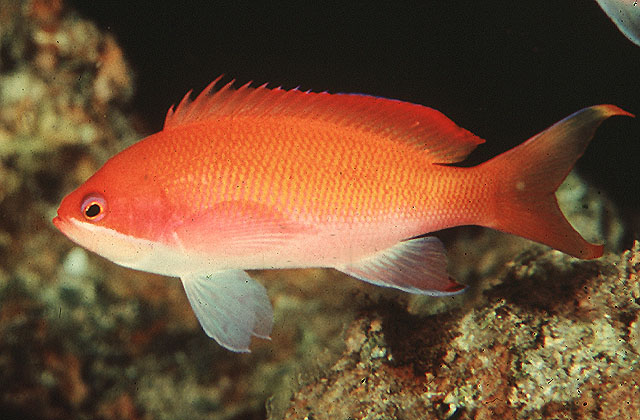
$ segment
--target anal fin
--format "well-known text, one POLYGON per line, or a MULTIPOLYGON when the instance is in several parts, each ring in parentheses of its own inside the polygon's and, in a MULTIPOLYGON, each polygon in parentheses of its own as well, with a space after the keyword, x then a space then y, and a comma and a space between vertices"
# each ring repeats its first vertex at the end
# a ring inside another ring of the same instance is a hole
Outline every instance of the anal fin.
POLYGON ((209 337, 213 338, 222 346, 230 350, 238 352, 249 352, 249 346, 252 336, 268 339, 273 325, 273 314, 271 305, 265 289, 261 284, 249 277, 245 271, 239 270, 227 270, 204 276, 186 276, 181 279, 190 303, 202 327, 209 337))
POLYGON ((447 260, 445 250, 441 241, 435 237, 421 237, 400 242, 389 248, 358 261, 333 267, 338 270, 359 279, 376 285, 395 288, 411 293, 435 296, 445 296, 460 293, 466 288, 451 279, 447 272, 447 260))

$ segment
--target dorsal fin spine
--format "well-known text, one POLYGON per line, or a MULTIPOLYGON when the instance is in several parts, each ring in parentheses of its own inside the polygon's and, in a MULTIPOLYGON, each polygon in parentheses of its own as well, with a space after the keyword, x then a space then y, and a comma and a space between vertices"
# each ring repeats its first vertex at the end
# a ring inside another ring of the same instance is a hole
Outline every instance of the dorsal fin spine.
POLYGON ((233 89, 234 80, 223 85, 218 91, 213 92, 223 76, 220 76, 207 86, 195 99, 191 100, 190 93, 183 98, 178 105, 169 109, 165 119, 165 130, 194 122, 224 117, 247 116, 251 118, 276 118, 289 117, 347 127, 389 137, 389 141, 397 141, 422 150, 429 161, 435 163, 453 163, 464 159, 482 140, 458 126, 441 113, 431 108, 400 101, 358 94, 330 94, 326 92, 316 93, 297 89, 285 90, 280 87, 269 89, 266 84, 252 89, 250 81, 236 90, 233 89))

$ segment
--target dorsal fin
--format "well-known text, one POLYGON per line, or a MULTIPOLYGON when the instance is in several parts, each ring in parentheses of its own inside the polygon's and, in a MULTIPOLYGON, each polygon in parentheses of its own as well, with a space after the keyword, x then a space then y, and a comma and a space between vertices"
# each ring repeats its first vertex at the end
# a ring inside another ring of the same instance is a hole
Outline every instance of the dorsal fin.
POLYGON ((193 122, 229 116, 250 116, 255 117, 278 116, 297 117, 354 127, 384 135, 393 140, 405 141, 425 151, 433 163, 452 163, 461 161, 480 144, 484 141, 456 124, 439 111, 423 106, 400 101, 359 94, 337 94, 306 92, 297 89, 289 90, 278 88, 271 89, 264 85, 254 88, 248 83, 237 89, 233 89, 233 80, 215 92, 215 89, 223 76, 219 76, 192 101, 189 91, 178 105, 169 109, 165 119, 164 130, 193 122))

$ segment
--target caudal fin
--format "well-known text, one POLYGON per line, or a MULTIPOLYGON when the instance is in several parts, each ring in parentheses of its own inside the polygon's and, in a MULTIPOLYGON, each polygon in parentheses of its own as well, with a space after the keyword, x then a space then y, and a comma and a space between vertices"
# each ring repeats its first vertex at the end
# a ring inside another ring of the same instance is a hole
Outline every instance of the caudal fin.
POLYGON ((497 183, 495 213, 490 217, 486 225, 495 229, 514 234, 539 242, 578 258, 591 259, 600 257, 603 253, 603 246, 589 243, 572 227, 560 210, 555 195, 555 191, 566 177, 577 160, 583 153, 599 125, 607 118, 617 115, 634 116, 629 113, 613 105, 596 105, 581 110, 562 120, 518 146, 480 165, 490 179, 497 183))

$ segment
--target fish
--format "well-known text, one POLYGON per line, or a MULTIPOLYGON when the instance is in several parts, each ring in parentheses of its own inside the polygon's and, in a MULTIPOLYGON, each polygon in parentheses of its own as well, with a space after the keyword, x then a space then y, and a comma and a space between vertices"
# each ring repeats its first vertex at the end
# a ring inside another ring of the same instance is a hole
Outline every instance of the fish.
POLYGON ((269 338, 273 325, 273 310, 264 286, 247 274, 247 270, 319 267, 332 268, 363 281, 416 294, 448 297, 466 289, 448 275, 445 246, 432 232, 460 225, 479 225, 528 238, 578 258, 591 259, 601 257, 604 246, 587 242, 566 220, 553 194, 584 151, 600 123, 613 115, 633 116, 615 105, 596 105, 580 110, 505 153, 473 167, 455 166, 484 141, 434 109, 417 104, 359 94, 317 92, 245 84, 236 88, 233 81, 223 84, 220 76, 192 100, 190 92, 168 110, 162 130, 139 141, 109 159, 94 175, 63 199, 52 223, 73 242, 121 266, 181 279, 187 297, 204 331, 222 346, 235 352, 248 352, 252 337, 269 338))
POLYGON ((636 0, 595 0, 598 4, 625 37, 638 46, 640 46, 640 3, 636 0))

